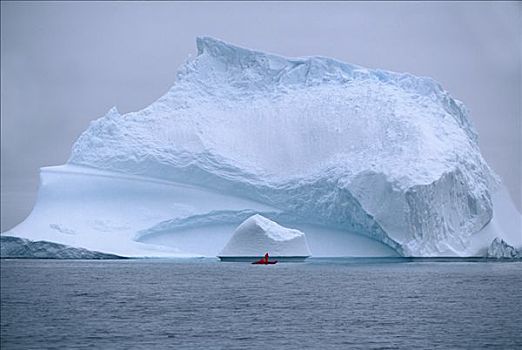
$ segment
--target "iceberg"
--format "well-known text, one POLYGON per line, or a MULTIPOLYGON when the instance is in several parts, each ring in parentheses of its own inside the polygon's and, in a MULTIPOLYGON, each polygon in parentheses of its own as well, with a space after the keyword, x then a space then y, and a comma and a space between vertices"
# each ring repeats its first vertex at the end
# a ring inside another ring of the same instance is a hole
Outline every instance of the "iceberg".
POLYGON ((487 258, 506 259, 522 259, 522 252, 516 249, 508 244, 503 240, 499 238, 495 238, 491 244, 488 249, 487 258))
POLYGON ((485 256, 490 242, 498 236, 514 247, 522 247, 521 220, 499 180, 480 154, 477 136, 464 105, 452 97, 433 79, 358 66, 323 57, 288 58, 238 47, 212 38, 197 38, 197 56, 187 61, 178 71, 176 82, 168 92, 143 110, 122 115, 114 108, 101 118, 92 122, 73 146, 71 157, 65 165, 42 168, 38 198, 30 217, 6 234, 34 240, 45 240, 125 256, 216 256, 240 223, 256 213, 281 224, 306 232, 311 253, 316 256, 485 256))
POLYGON ((219 258, 223 261, 235 261, 242 260, 255 261, 262 257, 267 251, 272 259, 280 261, 302 261, 311 255, 304 233, 298 230, 286 228, 260 215, 255 214, 244 221, 235 231, 233 235, 227 244, 219 254, 219 258))
POLYGON ((51 242, 41 241, 32 241, 15 237, 7 236, 4 235, 0 237, 0 258, 4 259, 9 258, 14 258, 18 259, 22 258, 55 259, 122 259, 122 257, 115 255, 86 250, 86 249, 70 247, 68 246, 51 242))

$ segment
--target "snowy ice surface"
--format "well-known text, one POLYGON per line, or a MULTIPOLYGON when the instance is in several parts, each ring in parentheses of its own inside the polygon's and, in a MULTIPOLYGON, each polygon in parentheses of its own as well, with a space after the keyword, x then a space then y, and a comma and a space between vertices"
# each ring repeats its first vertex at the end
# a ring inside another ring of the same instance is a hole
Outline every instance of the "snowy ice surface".
POLYGON ((287 256, 307 257, 311 255, 304 233, 298 230, 286 228, 258 214, 255 214, 247 219, 237 228, 229 241, 218 255, 224 257, 230 256, 235 257, 245 256, 252 257, 261 256, 267 252, 272 256, 282 257, 287 256))
POLYGON ((241 48, 210 38, 197 38, 198 55, 180 68, 174 85, 164 96, 141 111, 121 115, 115 108, 89 126, 76 142, 67 165, 42 169, 39 197, 31 216, 8 233, 32 239, 41 239, 129 256, 215 255, 224 246, 239 223, 257 212, 282 224, 305 231, 313 256, 458 256, 485 255, 490 242, 497 236, 516 247, 522 246, 520 214, 510 209, 510 202, 496 176, 481 156, 476 135, 464 106, 432 79, 360 67, 321 57, 287 58, 241 48))

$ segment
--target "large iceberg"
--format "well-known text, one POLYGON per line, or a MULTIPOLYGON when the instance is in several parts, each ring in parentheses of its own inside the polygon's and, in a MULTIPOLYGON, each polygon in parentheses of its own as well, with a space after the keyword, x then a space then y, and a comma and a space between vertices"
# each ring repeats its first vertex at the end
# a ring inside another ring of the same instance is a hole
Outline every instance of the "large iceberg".
POLYGON ((297 261, 301 261, 311 255, 304 233, 298 230, 286 228, 281 226, 275 222, 257 214, 245 220, 235 231, 230 240, 219 254, 220 260, 235 260, 249 258, 254 261, 263 256, 265 252, 275 259, 280 260, 297 261))
POLYGON ((121 115, 115 108, 91 124, 74 145, 70 159, 65 166, 42 168, 38 200, 30 216, 8 234, 31 239, 46 240, 127 256, 215 256, 230 238, 235 227, 254 213, 306 232, 313 256, 464 256, 485 255, 490 242, 497 236, 516 247, 522 246, 521 220, 496 176, 483 159, 466 108, 432 79, 357 66, 322 57, 288 58, 241 48, 210 38, 197 38, 198 55, 179 68, 176 83, 164 96, 141 111, 121 115), (510 208, 499 215, 497 206, 510 208))

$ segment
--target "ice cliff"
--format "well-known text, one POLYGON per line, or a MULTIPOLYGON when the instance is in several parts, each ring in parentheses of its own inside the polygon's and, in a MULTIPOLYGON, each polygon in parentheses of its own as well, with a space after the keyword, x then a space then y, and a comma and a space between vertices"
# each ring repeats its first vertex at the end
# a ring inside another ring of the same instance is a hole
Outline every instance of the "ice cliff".
POLYGON ((74 145, 70 159, 64 167, 43 168, 39 199, 30 217, 9 234, 44 239, 127 255, 214 255, 224 246, 236 226, 255 212, 306 231, 313 255, 355 255, 452 256, 485 255, 490 241, 498 235, 516 246, 522 245, 519 213, 514 214, 517 225, 504 229, 499 222, 492 226, 494 214, 493 196, 500 190, 499 181, 482 157, 466 108, 432 79, 357 66, 322 57, 288 58, 241 48, 210 38, 197 38, 197 56, 179 68, 175 84, 164 96, 141 111, 121 115, 115 108, 91 124, 74 145))
POLYGON ((294 257, 309 257, 311 254, 304 233, 298 230, 286 228, 260 215, 256 214, 245 220, 236 230, 228 243, 219 254, 220 257, 238 257, 242 256, 251 257, 261 257, 267 252, 274 257, 283 257, 287 256, 294 257))

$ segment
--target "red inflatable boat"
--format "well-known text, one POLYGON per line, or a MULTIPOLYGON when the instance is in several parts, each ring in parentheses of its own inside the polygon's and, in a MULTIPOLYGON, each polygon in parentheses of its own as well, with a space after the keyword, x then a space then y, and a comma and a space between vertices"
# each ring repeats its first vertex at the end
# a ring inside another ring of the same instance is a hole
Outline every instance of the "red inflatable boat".
POLYGON ((264 265, 275 264, 277 263, 277 260, 273 261, 270 261, 266 262, 262 260, 264 259, 257 261, 256 262, 252 262, 252 264, 260 264, 264 265))
POLYGON ((269 261, 269 256, 267 252, 264 257, 257 261, 251 263, 254 264, 260 264, 264 265, 275 264, 277 263, 277 260, 271 261, 269 261))

